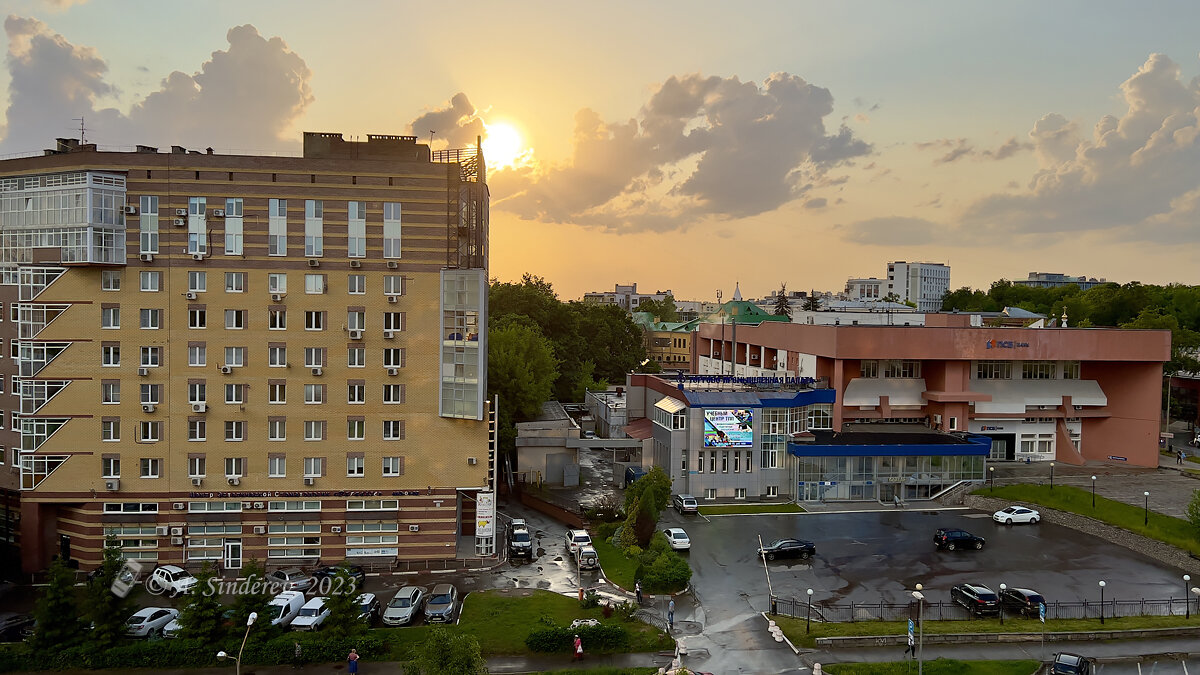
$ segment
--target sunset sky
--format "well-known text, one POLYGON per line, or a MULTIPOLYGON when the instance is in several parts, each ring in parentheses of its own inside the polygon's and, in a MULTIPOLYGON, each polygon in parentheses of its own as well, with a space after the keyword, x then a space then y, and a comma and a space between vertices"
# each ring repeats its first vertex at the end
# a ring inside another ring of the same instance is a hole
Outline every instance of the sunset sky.
POLYGON ((59 136, 78 136, 77 117, 86 117, 89 141, 113 149, 136 145, 213 147, 219 152, 298 152, 301 131, 416 135, 436 148, 467 146, 486 134, 492 201, 492 276, 511 281, 526 271, 549 279, 563 300, 637 281, 641 290, 672 289, 678 299, 713 299, 718 289, 757 298, 779 288, 841 290, 848 277, 884 276, 888 260, 949 262, 953 288, 1046 271, 1156 283, 1200 284, 1200 3, 1190 2, 707 2, 408 2, 7 0, 0 85, 0 155, 41 150, 59 136))

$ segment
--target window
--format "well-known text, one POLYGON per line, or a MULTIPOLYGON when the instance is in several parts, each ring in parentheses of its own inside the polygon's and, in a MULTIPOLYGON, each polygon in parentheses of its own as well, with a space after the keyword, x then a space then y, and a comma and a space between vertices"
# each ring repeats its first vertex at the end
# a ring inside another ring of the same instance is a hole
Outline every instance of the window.
POLYGON ((228 198, 225 203, 225 255, 243 255, 243 198, 228 198))
MULTIPOLYGON (((286 500, 288 501, 268 501, 268 511, 321 511, 320 501, 286 500)), ((299 527, 312 527, 302 525, 299 527)))
POLYGON ((382 460, 382 475, 386 477, 403 476, 403 464, 402 457, 384 457, 382 460))
POLYGON ((326 293, 326 279, 325 275, 317 274, 305 274, 305 294, 322 294, 326 293))
POLYGON ((860 362, 860 376, 864 378, 879 378, 879 365, 878 361, 872 360, 865 360, 860 362))
POLYGON ((383 277, 384 287, 384 293, 387 295, 404 295, 406 289, 405 278, 398 275, 387 275, 383 277))
POLYGON ((206 197, 193 197, 189 199, 188 222, 188 253, 195 254, 207 254, 207 232, 205 219, 206 209, 206 197))
POLYGON ((735 473, 740 473, 740 452, 736 451, 732 451, 730 454, 732 455, 733 471, 735 473))
POLYGON ((226 384, 224 387, 226 404, 245 404, 245 394, 246 384, 226 384))
POLYGON ((142 442, 156 442, 160 440, 161 434, 161 423, 157 421, 141 421, 139 424, 139 440, 142 442))
POLYGON ((120 386, 120 381, 104 381, 102 384, 102 404, 119 404, 121 399, 120 386))
POLYGON ((101 329, 120 329, 120 310, 119 306, 101 308, 101 329))
POLYGON ((1063 364, 1063 379, 1080 379, 1080 361, 1065 361, 1063 364))
POLYGON ((286 477, 286 458, 282 456, 277 456, 268 458, 268 477, 286 477))
POLYGON ((1022 363, 1022 379, 1057 379, 1057 363, 1052 361, 1028 361, 1022 363))
POLYGON ((829 406, 811 406, 808 411, 807 418, 807 429, 832 429, 832 414, 829 406))
POLYGON ((404 403, 405 393, 403 384, 384 384, 382 398, 384 404, 399 404, 404 403))
POLYGON ((746 488, 735 488, 734 495, 735 499, 743 500, 746 499, 746 488))
POLYGON ((324 385, 312 384, 305 384, 304 388, 305 404, 320 404, 324 403, 324 395, 325 389, 324 385))
POLYGON ((359 346, 350 346, 348 349, 348 367, 365 367, 366 363, 365 352, 365 347, 359 346))
POLYGON ((704 500, 715 500, 717 496, 717 490, 714 488, 706 488, 704 491, 704 500))
POLYGON ((369 499, 367 500, 347 500, 346 507, 346 511, 368 511, 395 510, 399 510, 398 500, 392 499, 369 499))
POLYGON ((405 329, 405 312, 386 312, 383 317, 384 319, 383 329, 386 330, 399 332, 405 329))
POLYGON ((1011 379, 1012 373, 1012 363, 1005 361, 982 361, 976 363, 976 379, 1011 379))
POLYGON ((349 201, 348 206, 348 239, 347 243, 348 257, 366 257, 366 203, 361 201, 349 201))
POLYGON ((101 425, 102 437, 102 441, 120 441, 120 419, 107 419, 102 421, 101 425))
POLYGON ((268 384, 268 402, 272 404, 281 404, 286 403, 286 384, 282 382, 272 382, 268 384))
POLYGON ((401 258, 401 203, 384 202, 384 228, 383 232, 384 242, 384 258, 401 258))
POLYGON ((729 451, 721 451, 721 473, 729 473, 729 451))
POLYGON ((207 292, 207 272, 203 271, 188 271, 188 290, 192 292, 207 292))
POLYGON ((245 347, 225 347, 225 365, 229 367, 243 367, 245 364, 245 347))
POLYGON ((286 350, 286 346, 270 346, 268 349, 270 367, 287 367, 286 350))
POLYGON ((231 420, 227 420, 224 424, 224 437, 226 442, 239 442, 245 440, 245 421, 231 420))
POLYGON ((279 199, 269 199, 268 239, 268 256, 287 256, 287 200, 279 199))
POLYGON ((779 490, 778 486, 766 486, 766 495, 764 496, 771 497, 778 497, 779 492, 777 491, 779 490))
POLYGON ((325 439, 325 421, 318 421, 309 420, 304 422, 304 441, 320 441, 325 439))
POLYGON ((120 457, 106 457, 102 459, 102 478, 120 478, 120 457))
POLYGON ((246 328, 246 310, 225 309, 224 312, 225 328, 232 330, 240 330, 246 328))
POLYGON ((102 291, 119 291, 121 288, 121 273, 117 270, 102 270, 101 275, 101 287, 102 291))
POLYGON ((190 405, 198 404, 206 402, 206 384, 203 382, 190 382, 188 385, 188 400, 190 405))
POLYGON ((716 473, 716 465, 717 451, 709 451, 709 473, 716 473))
POLYGON ((203 367, 207 365, 206 351, 206 345, 202 344, 197 345, 189 345, 188 350, 189 366, 203 367))
POLYGON ((347 477, 365 477, 365 461, 364 457, 358 456, 347 456, 347 477))
POLYGON ((286 420, 281 418, 279 419, 270 419, 268 423, 268 440, 273 441, 281 441, 286 440, 286 420))
POLYGON ((324 366, 324 360, 325 352, 323 348, 311 347, 305 347, 305 367, 311 368, 324 366))
POLYGON ((284 273, 268 273, 268 292, 274 294, 285 294, 287 291, 287 275, 284 273))
POLYGON ((366 290, 366 279, 365 275, 359 274, 352 274, 348 276, 348 294, 365 294, 366 290))
POLYGON ((390 368, 399 368, 404 367, 404 348, 387 348, 383 350, 384 362, 383 366, 390 368))
POLYGON ((920 378, 921 374, 920 361, 888 360, 883 362, 883 378, 920 378))
POLYGON ((383 423, 383 440, 403 440, 405 436, 405 425, 403 420, 385 420, 383 423))
POLYGON ((226 272, 224 276, 225 278, 225 292, 230 293, 241 293, 245 291, 245 283, 246 273, 242 272, 226 272))
POLYGON ((745 453, 745 472, 750 473, 752 472, 753 462, 752 458, 753 452, 748 449, 745 453))
POLYGON ((142 271, 140 274, 140 290, 143 292, 158 292, 160 289, 161 273, 156 271, 142 271))
POLYGON ((233 501, 231 502, 188 502, 188 512, 241 512, 241 501, 233 501))
POLYGON ((189 329, 204 329, 207 325, 207 313, 205 308, 188 308, 188 325, 189 329))
POLYGON ((203 456, 195 456, 188 459, 188 474, 190 478, 201 478, 206 476, 206 458, 203 456))
POLYGON ((188 441, 206 441, 206 421, 202 419, 190 419, 188 422, 188 441))
POLYGON ((365 420, 352 420, 347 421, 347 440, 354 441, 358 441, 365 440, 365 420))
POLYGON ((325 312, 321 311, 305 311, 305 330, 312 331, 319 331, 324 330, 324 318, 325 312))
POLYGON ((155 458, 140 458, 140 478, 159 478, 161 470, 161 459, 155 458))
POLYGON ((151 329, 156 330, 161 328, 162 313, 162 309, 140 309, 140 329, 151 329))
POLYGON ((157 367, 161 365, 161 347, 153 346, 144 346, 140 348, 140 363, 142 367, 157 367))
POLYGON ((324 475, 324 458, 312 457, 306 457, 304 460, 304 477, 319 477, 324 475))
POLYGON ((268 326, 269 330, 285 330, 287 314, 286 309, 277 309, 273 308, 268 310, 268 326))
POLYGON ((140 387, 140 400, 142 405, 158 405, 161 401, 161 391, 162 385, 156 384, 142 384, 140 387))
POLYGON ((323 200, 305 200, 305 256, 318 257, 323 255, 323 200))
POLYGON ((159 253, 159 227, 158 220, 159 198, 155 196, 141 196, 140 201, 140 253, 159 253))
POLYGON ((348 384, 347 393, 347 402, 350 404, 365 404, 365 384, 348 384))
POLYGON ((225 468, 225 475, 228 477, 241 477, 245 475, 244 466, 245 458, 235 457, 231 457, 224 460, 225 468))
POLYGON ((347 311, 347 330, 365 330, 365 311, 347 311))

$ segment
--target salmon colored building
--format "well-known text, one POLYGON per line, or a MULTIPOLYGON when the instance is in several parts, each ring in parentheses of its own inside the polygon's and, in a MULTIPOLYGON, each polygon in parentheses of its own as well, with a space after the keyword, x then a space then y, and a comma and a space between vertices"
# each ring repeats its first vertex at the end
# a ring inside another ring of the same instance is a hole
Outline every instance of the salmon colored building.
POLYGON ((832 427, 835 431, 853 423, 919 423, 943 432, 966 432, 991 439, 990 461, 1058 461, 1076 464, 1093 461, 1144 466, 1157 466, 1164 362, 1170 358, 1170 331, 1096 328, 990 328, 970 326, 968 315, 929 314, 925 326, 811 325, 775 323, 739 327, 735 343, 730 331, 712 323, 700 325, 695 342, 696 374, 741 377, 783 376, 816 378, 836 390, 832 427))

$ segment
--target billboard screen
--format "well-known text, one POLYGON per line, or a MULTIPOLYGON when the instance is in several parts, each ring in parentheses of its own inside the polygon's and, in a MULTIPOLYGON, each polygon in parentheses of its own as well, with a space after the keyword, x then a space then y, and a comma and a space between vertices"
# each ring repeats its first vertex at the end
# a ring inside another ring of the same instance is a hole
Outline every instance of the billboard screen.
POLYGON ((752 421, 753 417, 752 409, 706 409, 703 414, 705 419, 704 438, 704 447, 752 447, 753 443, 752 421))

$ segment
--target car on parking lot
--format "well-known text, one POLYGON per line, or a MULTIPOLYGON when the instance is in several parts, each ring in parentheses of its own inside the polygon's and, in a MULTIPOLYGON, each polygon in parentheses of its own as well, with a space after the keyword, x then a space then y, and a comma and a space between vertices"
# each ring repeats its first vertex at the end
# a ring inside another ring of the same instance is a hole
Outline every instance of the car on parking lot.
POLYGON ((437 584, 433 589, 425 606, 424 614, 426 623, 451 623, 454 619, 458 596, 456 588, 450 584, 437 584))
POLYGON ((319 586, 322 579, 330 579, 331 581, 326 583, 327 587, 334 591, 342 590, 333 587, 331 582, 339 573, 340 571, 345 570, 355 585, 355 589, 362 588, 365 583, 366 574, 364 568, 356 565, 352 566, 335 566, 331 565, 318 568, 312 572, 313 584, 319 586))
POLYGON ((388 626, 397 626, 409 624, 421 609, 426 596, 426 589, 418 586, 404 586, 396 592, 383 611, 382 622, 388 626))
POLYGON ((11 641, 20 640, 26 632, 31 630, 35 622, 34 616, 28 614, 23 614, 11 612, 0 613, 0 641, 11 641))
POLYGON ((592 543, 590 536, 585 530, 571 529, 566 532, 566 540, 569 553, 574 555, 581 546, 590 546, 592 543))
POLYGON ((148 589, 165 591, 172 596, 191 592, 198 582, 197 578, 183 568, 173 565, 164 565, 155 569, 150 575, 146 583, 148 589))
POLYGON ((679 514, 689 513, 694 514, 698 513, 698 503, 695 497, 689 494, 678 494, 673 496, 672 505, 679 514))
POLYGON ((1087 658, 1076 654, 1068 653, 1058 653, 1055 654, 1049 671, 1050 675, 1088 675, 1092 672, 1091 663, 1087 658))
POLYGON ((292 621, 289 627, 293 630, 302 630, 313 631, 319 628, 330 613, 330 609, 325 607, 326 597, 314 597, 305 602, 298 614, 292 621))
MULTIPOLYGON (((163 636, 169 638, 175 638, 179 636, 183 628, 182 621, 182 610, 180 615, 167 624, 163 630, 163 636)), ((230 608, 222 612, 222 626, 227 627, 232 625, 236 610, 230 608)))
POLYGON ((785 538, 775 540, 758 550, 758 555, 769 561, 777 558, 792 557, 806 560, 816 553, 816 548, 813 542, 805 540, 785 538))
POLYGON ((582 432, 582 439, 592 439, 596 438, 595 431, 586 430, 582 432))
POLYGON ((533 547, 532 536, 525 524, 525 520, 514 519, 510 526, 508 534, 508 550, 510 557, 526 557, 532 559, 533 555, 533 547))
POLYGON ((1038 511, 1021 506, 1014 505, 994 513, 992 518, 996 522, 1008 525, 1016 523, 1024 523, 1035 524, 1040 521, 1040 515, 1038 511))
POLYGON ((939 528, 935 531, 934 542, 936 548, 952 551, 965 548, 982 549, 986 540, 967 531, 955 528, 939 528))
POLYGON ((132 637, 138 637, 161 636, 166 625, 178 616, 178 610, 172 608, 154 607, 147 607, 139 610, 126 620, 126 634, 132 637))
POLYGON ((685 531, 681 528, 667 528, 662 531, 667 539, 672 549, 677 550, 689 550, 691 545, 690 539, 685 531))
POLYGON ((380 610, 380 603, 377 597, 374 593, 363 593, 358 596, 357 602, 359 606, 359 612, 358 619, 370 625, 379 614, 380 610))
POLYGON ((1000 608, 997 595, 985 585, 967 583, 953 586, 950 593, 951 600, 966 608, 970 612, 977 615, 992 614, 999 614, 1000 608))
POLYGON ((278 587, 285 591, 306 591, 315 585, 315 581, 312 576, 295 567, 272 571, 266 575, 267 582, 280 585, 278 587))
POLYGON ((1033 618, 1040 617, 1040 606, 1046 602, 1041 594, 1034 590, 1023 588, 1006 588, 1001 590, 999 597, 1003 609, 1010 612, 1033 618))
POLYGON ((272 626, 287 627, 297 616, 305 603, 305 595, 299 591, 283 591, 276 595, 268 604, 268 615, 272 626))
POLYGON ((597 551, 590 545, 583 545, 578 548, 575 553, 575 560, 580 570, 591 569, 596 569, 600 567, 597 551))

